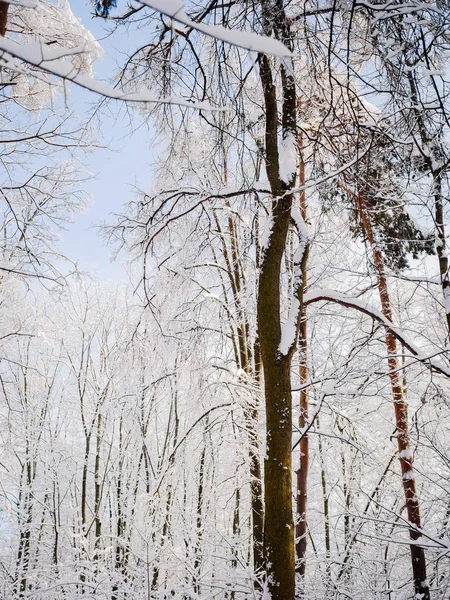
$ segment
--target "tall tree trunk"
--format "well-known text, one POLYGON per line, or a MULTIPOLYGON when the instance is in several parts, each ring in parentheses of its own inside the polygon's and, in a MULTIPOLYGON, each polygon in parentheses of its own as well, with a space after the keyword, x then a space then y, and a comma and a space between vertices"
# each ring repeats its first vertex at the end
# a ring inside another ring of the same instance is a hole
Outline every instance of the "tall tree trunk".
MULTIPOLYGON (((263 497, 262 474, 259 445, 259 437, 256 429, 256 425, 258 421, 258 408, 256 407, 251 411, 250 420, 249 436, 250 454, 250 478, 252 527, 253 543, 253 561, 254 573, 257 575, 262 573, 264 568, 264 512, 263 497)), ((254 346, 255 362, 255 378, 259 388, 261 384, 261 368, 262 370, 259 342, 257 339, 254 346)))
POLYGON ((60 508, 61 504, 59 485, 56 479, 54 479, 53 484, 53 509, 52 513, 53 521, 54 534, 53 557, 53 561, 56 567, 59 562, 59 535, 61 524, 61 512, 60 508))
MULTIPOLYGON (((324 521, 324 541, 326 556, 327 587, 331 577, 330 565, 331 551, 331 537, 330 526, 329 503, 329 495, 325 467, 323 444, 321 435, 319 435, 318 447, 320 460, 321 487, 322 491, 322 498, 324 521)), ((320 420, 318 415, 316 419, 318 429, 320 429, 320 420)))
MULTIPOLYGON (((273 600, 293 600, 295 593, 295 571, 294 534, 292 510, 292 407, 290 369, 291 354, 282 355, 279 350, 281 340, 280 289, 281 264, 285 248, 292 205, 292 193, 280 199, 273 200, 273 224, 270 240, 262 258, 258 289, 257 308, 258 328, 263 367, 266 416, 266 455, 264 473, 264 493, 265 509, 264 538, 265 556, 268 573, 268 584, 273 600)), ((264 92, 266 108, 266 166, 274 197, 281 197, 286 191, 279 178, 279 169, 277 131, 277 112, 276 93, 268 57, 260 56, 260 71, 264 92)))
POLYGON ((87 497, 88 477, 88 473, 90 453, 90 443, 91 439, 90 432, 88 435, 86 432, 85 443, 85 447, 83 467, 82 475, 81 498, 81 514, 82 530, 84 535, 87 535, 87 497))
MULTIPOLYGON (((307 526, 306 514, 307 504, 307 486, 309 462, 309 441, 308 432, 302 433, 299 447, 299 464, 297 472, 297 483, 296 506, 297 520, 295 533, 296 541, 296 570, 300 576, 304 577, 306 570, 307 526)), ((307 427, 309 414, 309 403, 308 390, 306 383, 308 379, 307 348, 307 334, 306 307, 304 304, 302 308, 299 335, 299 355, 300 359, 299 374, 300 386, 306 386, 300 391, 299 404, 299 428, 301 433, 307 427)), ((305 184, 305 165, 302 153, 303 147, 303 134, 298 135, 300 153, 299 184, 302 188, 305 184)), ((306 220, 307 214, 305 189, 300 191, 300 210, 302 218, 306 220)), ((304 294, 307 284, 306 260, 302 269, 302 285, 304 294)))
MULTIPOLYGON (((276 87, 269 58, 259 54, 259 69, 264 99, 265 117, 265 164, 272 195, 272 225, 270 237, 261 257, 261 264, 257 295, 257 313, 258 331, 263 368, 266 417, 266 452, 264 472, 264 496, 265 508, 264 531, 264 546, 268 589, 273 600, 293 600, 295 596, 295 557, 292 497, 292 417, 291 366, 292 356, 296 339, 284 353, 279 349, 282 338, 281 311, 281 266, 285 250, 293 200, 293 195, 290 191, 294 185, 296 174, 292 174, 288 182, 281 178, 278 139, 278 111, 276 87)), ((282 98, 282 141, 296 140, 296 124, 297 104, 294 78, 282 64, 281 68, 282 98)), ((266 34, 274 33, 276 37, 291 47, 292 41, 283 0, 267 1, 262 2, 263 25, 266 34)), ((299 299, 299 316, 301 313, 301 299, 299 299)))
MULTIPOLYGON (((396 339, 390 330, 386 330, 385 338, 388 355, 389 374, 393 399, 397 432, 397 441, 408 520, 414 527, 410 529, 410 538, 416 543, 421 537, 420 529, 421 527, 420 508, 417 494, 412 451, 410 440, 408 417, 408 408, 399 371, 397 347, 396 339)), ((356 199, 360 221, 371 249, 377 279, 377 283, 382 312, 385 317, 392 321, 392 310, 388 290, 383 256, 376 242, 370 219, 369 211, 362 192, 356 199)), ((424 549, 414 542, 410 546, 413 576, 415 592, 421 600, 430 600, 430 595, 426 572, 426 563, 424 549)))
POLYGON ((94 505, 95 513, 94 517, 95 521, 95 549, 94 560, 98 561, 98 550, 100 546, 100 541, 102 530, 102 525, 100 511, 101 513, 102 485, 100 473, 101 453, 101 446, 103 431, 102 416, 99 408, 97 417, 96 450, 94 468, 94 492, 95 496, 94 501, 94 505))
POLYGON ((28 575, 30 560, 31 532, 31 528, 33 521, 33 507, 31 486, 34 478, 32 465, 30 457, 30 449, 27 439, 26 448, 26 458, 25 463, 22 468, 22 488, 19 495, 19 508, 24 517, 20 525, 19 543, 17 559, 16 592, 20 598, 23 598, 28 588, 28 575))
MULTIPOLYGON (((123 416, 121 414, 119 424, 119 454, 116 490, 116 529, 115 564, 116 578, 118 573, 124 574, 125 569, 124 558, 124 546, 125 542, 124 537, 125 524, 124 522, 122 502, 123 468, 124 464, 123 451, 123 416)), ((118 594, 119 588, 117 583, 113 583, 111 600, 118 600, 118 594)))
MULTIPOLYGON (((235 493, 235 505, 233 517, 232 532, 233 530, 233 555, 231 563, 233 569, 237 569, 238 561, 237 559, 238 555, 238 548, 239 540, 241 532, 240 517, 240 489, 237 481, 235 493)), ((236 596, 236 592, 233 588, 230 594, 231 600, 235 600, 236 596)))
POLYGON ((193 587, 194 591, 197 596, 200 594, 200 587, 199 580, 200 582, 201 554, 201 545, 203 534, 203 509, 205 477, 205 469, 206 445, 202 451, 200 460, 197 499, 197 507, 196 530, 197 538, 194 552, 195 556, 193 568, 193 587))

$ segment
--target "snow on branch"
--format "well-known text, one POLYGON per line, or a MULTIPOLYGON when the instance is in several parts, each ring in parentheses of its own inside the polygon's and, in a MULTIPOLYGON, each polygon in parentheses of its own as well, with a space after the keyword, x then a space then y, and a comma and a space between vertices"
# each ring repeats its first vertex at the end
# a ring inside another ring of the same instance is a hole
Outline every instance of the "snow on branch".
POLYGON ((213 26, 196 22, 190 19, 184 10, 183 0, 139 0, 140 3, 153 9, 183 24, 208 36, 245 49, 279 57, 287 57, 292 56, 292 52, 283 44, 279 41, 269 37, 237 30, 228 29, 221 26, 213 26))
POLYGON ((416 359, 430 367, 435 371, 445 376, 450 378, 450 369, 440 362, 436 361, 434 357, 435 353, 431 355, 427 355, 418 350, 411 341, 407 339, 403 332, 384 316, 380 311, 356 298, 330 290, 323 289, 319 289, 315 291, 308 292, 304 295, 303 302, 306 305, 321 301, 324 301, 336 303, 347 308, 353 308, 379 322, 396 337, 396 338, 416 359))
POLYGON ((24 72, 19 60, 38 68, 45 72, 76 84, 81 87, 105 97, 124 101, 150 103, 169 104, 194 108, 200 110, 225 110, 221 108, 216 108, 206 102, 196 102, 185 98, 175 97, 158 97, 149 90, 142 90, 135 92, 126 92, 111 87, 83 74, 71 63, 61 58, 85 52, 83 47, 71 49, 58 48, 54 49, 40 42, 21 45, 12 40, 0 37, 0 51, 4 51, 0 56, 0 66, 19 72, 24 72))
MULTIPOLYGON (((12 40, 0 37, 0 67, 6 68, 16 72, 23 73, 22 61, 47 73, 72 82, 81 87, 105 97, 122 101, 148 103, 169 104, 193 108, 199 110, 218 111, 227 110, 222 107, 214 107, 208 103, 175 96, 159 97, 149 90, 140 90, 133 92, 128 92, 108 86, 83 73, 71 62, 62 59, 88 53, 87 47, 54 49, 41 42, 22 45, 12 40)), ((291 56, 291 52, 278 40, 257 34, 198 23, 190 19, 184 10, 182 0, 138 0, 143 4, 181 23, 206 35, 225 42, 235 46, 280 57, 291 56)), ((38 6, 28 0, 12 0, 16 4, 32 8, 38 6)))

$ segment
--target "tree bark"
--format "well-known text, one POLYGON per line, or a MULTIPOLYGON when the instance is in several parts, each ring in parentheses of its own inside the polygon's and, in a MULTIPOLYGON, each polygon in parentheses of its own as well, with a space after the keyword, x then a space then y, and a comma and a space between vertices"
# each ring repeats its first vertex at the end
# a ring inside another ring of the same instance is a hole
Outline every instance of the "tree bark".
POLYGON ((450 339, 450 282, 449 265, 447 253, 447 246, 444 217, 442 190, 442 177, 443 175, 441 171, 432 171, 433 181, 433 186, 435 210, 435 218, 436 236, 437 240, 436 247, 439 263, 440 277, 446 315, 447 331, 447 338, 450 339))
MULTIPOLYGON (((274 600, 293 600, 295 593, 295 571, 294 534, 292 510, 292 420, 291 383, 290 377, 291 355, 280 355, 279 348, 281 340, 280 299, 281 291, 280 287, 281 265, 285 247, 292 206, 292 195, 288 194, 282 198, 273 200, 273 226, 270 240, 262 259, 258 288, 257 311, 259 336, 263 367, 266 416, 266 453, 264 473, 264 492, 265 510, 264 543, 269 589, 274 600)), ((279 179, 276 94, 268 58, 263 55, 260 59, 260 70, 266 105, 266 166, 274 197, 282 196, 285 190, 279 179)))
MULTIPOLYGON (((415 526, 410 529, 410 539, 416 543, 421 537, 420 529, 421 525, 420 508, 417 494, 413 460, 413 453, 411 448, 408 419, 408 407, 399 373, 399 367, 397 357, 397 345, 395 337, 391 331, 386 329, 385 337, 388 356, 389 375, 391 384, 397 432, 397 439, 403 486, 409 524, 415 526)), ((382 312, 384 316, 392 322, 392 310, 388 290, 383 256, 377 245, 371 224, 368 210, 363 194, 359 194, 356 199, 360 220, 371 249, 375 268, 382 312)), ((427 579, 425 553, 423 548, 414 543, 410 547, 413 576, 415 592, 421 600, 430 600, 429 585, 427 579)))
POLYGON ((0 1, 0 36, 5 37, 6 35, 7 25, 8 15, 9 3, 7 2, 0 1))
MULTIPOLYGON (((264 550, 267 574, 267 586, 273 600, 293 600, 295 596, 295 563, 294 530, 292 504, 292 419, 291 364, 295 341, 286 354, 280 353, 281 332, 281 267, 287 239, 293 201, 293 195, 290 191, 295 184, 295 172, 288 183, 281 179, 278 140, 278 110, 276 88, 269 58, 259 54, 259 67, 265 107, 265 164, 272 195, 272 229, 268 243, 262 254, 257 296, 257 312, 258 332, 263 367, 266 416, 266 453, 264 469, 264 498, 265 508, 264 531, 264 550)), ((296 139, 297 100, 294 79, 282 64, 280 69, 283 101, 281 122, 283 140, 290 134, 296 139)), ((276 37, 291 47, 292 41, 283 1, 262 2, 262 14, 265 33, 273 31, 276 37)))
MULTIPOLYGON (((297 472, 297 487, 296 506, 297 520, 295 533, 296 541, 296 571, 303 579, 306 571, 307 525, 306 515, 307 503, 307 486, 309 463, 309 441, 308 432, 302 433, 299 447, 299 466, 297 472)), ((307 337, 306 304, 302 308, 299 335, 299 355, 300 359, 299 374, 300 385, 304 385, 308 379, 307 348, 307 337)), ((301 433, 308 424, 309 410, 308 388, 306 387, 300 391, 299 404, 299 428, 301 433)), ((306 196, 304 188, 300 193, 300 210, 302 218, 306 220, 307 213, 306 208, 306 196)), ((303 187, 305 183, 305 163, 301 155, 299 173, 299 186, 303 187)), ((302 269, 302 285, 304 294, 307 284, 306 260, 302 269)), ((299 133, 299 148, 301 153, 303 148, 303 135, 299 133)))

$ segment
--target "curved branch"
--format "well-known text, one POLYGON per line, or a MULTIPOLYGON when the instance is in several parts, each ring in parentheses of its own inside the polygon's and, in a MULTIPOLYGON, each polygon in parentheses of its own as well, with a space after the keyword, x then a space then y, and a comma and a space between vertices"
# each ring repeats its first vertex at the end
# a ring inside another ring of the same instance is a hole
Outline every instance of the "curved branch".
POLYGON ((319 290, 308 292, 304 295, 304 305, 312 304, 316 302, 324 301, 338 304, 347 308, 352 308, 368 316, 383 325, 387 330, 393 334, 396 338, 416 359, 425 364, 433 370, 449 378, 450 378, 450 369, 434 359, 434 355, 429 356, 425 355, 416 348, 412 342, 407 339, 401 330, 390 321, 379 311, 376 308, 362 302, 359 299, 336 292, 332 290, 319 289, 319 290))

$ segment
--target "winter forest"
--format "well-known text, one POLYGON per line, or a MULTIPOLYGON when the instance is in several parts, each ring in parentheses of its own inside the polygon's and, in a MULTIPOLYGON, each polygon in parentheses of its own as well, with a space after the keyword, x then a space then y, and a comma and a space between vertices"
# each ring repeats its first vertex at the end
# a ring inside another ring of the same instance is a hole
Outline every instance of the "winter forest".
POLYGON ((448 252, 450 175, 450 4, 445 0, 88 0, 0 0, 0 246, 0 600, 450 600, 450 281, 448 252), (64 247, 64 235, 93 201, 102 213, 96 231, 111 259, 123 267, 126 277, 114 281, 82 268, 64 247), (92 155, 100 148, 107 157, 125 128, 132 148, 138 130, 146 148, 131 154, 120 176, 130 184, 118 210, 111 211, 111 183, 94 171, 92 155), (135 186, 129 164, 144 160, 147 184, 135 186), (101 193, 93 198, 88 185, 96 176, 101 193))

